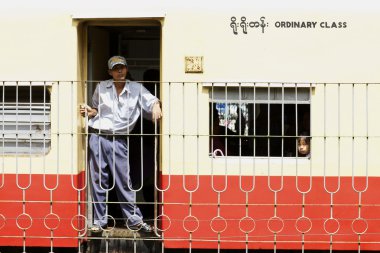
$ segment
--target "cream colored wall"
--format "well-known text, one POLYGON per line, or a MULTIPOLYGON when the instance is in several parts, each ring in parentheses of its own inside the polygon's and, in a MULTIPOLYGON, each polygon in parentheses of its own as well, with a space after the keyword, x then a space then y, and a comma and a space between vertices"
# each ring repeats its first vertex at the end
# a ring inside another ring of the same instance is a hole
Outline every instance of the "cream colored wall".
POLYGON ((192 81, 235 81, 306 82, 378 82, 378 60, 380 56, 378 29, 378 13, 365 13, 319 12, 307 11, 300 13, 285 9, 282 13, 246 6, 245 10, 235 10, 219 12, 204 12, 200 10, 195 14, 182 11, 166 14, 163 32, 163 79, 169 81, 177 80, 192 81), (289 21, 347 21, 347 28, 343 29, 282 29, 274 27, 274 22, 282 20, 289 21), (246 35, 239 29, 239 35, 234 35, 230 26, 230 16, 236 16, 239 22, 241 16, 246 16, 248 20, 256 21, 263 15, 269 24, 264 33, 251 28, 246 35), (184 56, 204 56, 204 74, 184 74, 184 56))
POLYGON ((31 155, 7 156, 0 158, 4 163, 4 173, 22 173, 75 174, 82 170, 84 166, 78 165, 78 142, 77 129, 78 121, 77 90, 80 86, 78 82, 78 59, 77 30, 70 15, 63 13, 51 13, 42 11, 19 12, 15 11, 1 17, 0 26, 1 35, 0 46, 0 66, 1 72, 0 81, 48 81, 47 85, 51 85, 51 149, 47 155, 31 155))
POLYGON ((372 84, 368 86, 367 98, 365 85, 355 85, 354 92, 351 85, 343 84, 338 88, 337 83, 380 83, 380 62, 379 9, 341 11, 337 9, 292 11, 286 8, 282 11, 274 11, 247 4, 241 10, 236 7, 222 11, 198 10, 195 15, 193 9, 181 10, 166 15, 163 28, 162 58, 162 82, 182 81, 188 84, 171 84, 171 89, 164 85, 163 94, 165 116, 163 122, 163 174, 236 175, 274 175, 351 176, 380 175, 379 169, 380 161, 376 150, 380 150, 379 132, 380 122, 377 114, 380 91, 380 84, 372 84), (311 124, 313 140, 312 160, 278 159, 226 158, 210 159, 209 154, 209 144, 208 88, 197 88, 197 83, 212 81, 233 82, 271 82, 326 83, 326 98, 324 97, 325 87, 322 83, 314 86, 311 107, 312 115, 311 124), (294 21, 347 21, 347 29, 276 29, 273 24, 275 20, 294 21), (239 35, 234 35, 230 26, 230 16, 244 16, 255 21, 264 15, 269 25, 263 33, 249 29, 246 35, 239 29, 239 35), (184 56, 204 56, 204 73, 185 73, 184 56), (337 104, 338 92, 341 99, 339 113, 337 104), (368 122, 366 116, 366 108, 368 102, 368 122))

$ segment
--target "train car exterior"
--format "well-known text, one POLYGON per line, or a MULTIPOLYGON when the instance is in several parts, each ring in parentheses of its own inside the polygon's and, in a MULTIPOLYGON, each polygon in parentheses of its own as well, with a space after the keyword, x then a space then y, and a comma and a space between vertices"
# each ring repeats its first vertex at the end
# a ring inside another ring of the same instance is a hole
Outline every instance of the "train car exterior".
MULTIPOLYGON (((148 239, 162 243, 162 249, 182 248, 197 249, 245 249, 380 250, 379 191, 380 118, 378 112, 380 97, 380 68, 379 3, 367 0, 365 5, 340 1, 309 4, 290 0, 283 3, 252 1, 223 2, 213 1, 171 2, 165 1, 119 2, 112 4, 98 2, 68 3, 57 6, 42 1, 24 4, 31 8, 21 8, 13 3, 0 11, 0 55, 1 121, 0 246, 45 247, 78 247, 89 239, 87 229, 92 221, 87 166, 87 121, 78 114, 79 104, 91 104, 91 96, 98 81, 107 78, 105 61, 114 54, 124 55, 135 80, 144 82, 161 100, 164 117, 152 130, 146 130, 147 122, 139 125, 136 173, 142 182, 136 189, 136 194, 141 194, 148 179, 153 187, 154 200, 143 197, 139 204, 155 207, 151 221, 156 227, 156 236, 148 239), (148 80, 145 74, 154 69, 155 76, 148 80), (308 145, 308 152, 300 151, 303 141, 308 145), (149 140, 149 147, 145 148, 143 140, 149 140)), ((111 211, 110 220, 116 220, 111 211)))

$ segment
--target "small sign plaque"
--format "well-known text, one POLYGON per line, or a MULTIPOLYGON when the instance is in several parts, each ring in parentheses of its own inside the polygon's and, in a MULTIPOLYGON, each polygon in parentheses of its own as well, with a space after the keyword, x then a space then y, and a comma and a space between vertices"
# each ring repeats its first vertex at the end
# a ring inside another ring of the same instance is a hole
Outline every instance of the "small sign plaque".
POLYGON ((185 73, 203 73, 203 57, 201 56, 186 56, 185 59, 185 73))

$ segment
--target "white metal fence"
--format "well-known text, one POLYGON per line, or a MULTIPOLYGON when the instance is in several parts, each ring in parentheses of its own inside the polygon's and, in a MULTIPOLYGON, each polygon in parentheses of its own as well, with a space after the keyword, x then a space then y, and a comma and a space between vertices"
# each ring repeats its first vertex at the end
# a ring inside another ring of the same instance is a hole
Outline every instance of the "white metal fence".
POLYGON ((51 253, 70 247, 76 252, 86 251, 83 245, 88 245, 87 252, 164 252, 173 249, 209 249, 211 253, 227 249, 239 249, 247 251, 251 249, 338 250, 380 250, 380 202, 378 196, 380 181, 379 165, 380 134, 380 84, 364 83, 225 83, 145 82, 145 87, 162 100, 163 118, 159 123, 140 118, 130 134, 97 133, 111 139, 124 138, 129 148, 129 161, 132 181, 129 185, 143 214, 145 222, 155 227, 154 233, 143 233, 124 226, 126 218, 121 214, 113 177, 106 191, 108 224, 97 234, 90 231, 93 221, 93 205, 89 172, 88 141, 90 134, 87 119, 80 116, 78 107, 84 103, 91 105, 87 98, 88 90, 94 90, 96 82, 61 81, 57 82, 14 82, 2 81, 0 85, 0 119, 1 123, 0 162, 0 247, 21 247, 20 252, 27 252, 36 247, 47 247, 51 253))

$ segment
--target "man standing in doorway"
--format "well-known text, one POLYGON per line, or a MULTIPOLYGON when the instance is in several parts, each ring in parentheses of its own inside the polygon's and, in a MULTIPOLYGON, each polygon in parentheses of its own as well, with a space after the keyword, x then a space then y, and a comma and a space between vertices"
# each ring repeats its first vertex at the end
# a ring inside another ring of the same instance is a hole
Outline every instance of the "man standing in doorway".
POLYGON ((92 188, 92 194, 94 202, 94 225, 89 229, 93 232, 98 232, 107 227, 107 220, 106 193, 110 189, 109 178, 111 173, 115 183, 116 193, 121 206, 122 213, 125 220, 125 225, 132 230, 138 230, 144 232, 153 232, 153 227, 143 221, 143 217, 141 211, 135 204, 136 196, 135 192, 131 190, 132 186, 130 177, 129 154, 128 142, 125 135, 129 134, 133 129, 139 117, 143 112, 145 115, 150 115, 154 123, 162 117, 162 113, 159 100, 139 83, 130 81, 126 78, 128 71, 127 63, 125 58, 121 56, 112 56, 108 62, 108 72, 112 77, 112 79, 100 82, 97 86, 92 98, 92 107, 81 107, 80 112, 83 117, 86 113, 89 118, 89 163, 92 188))

